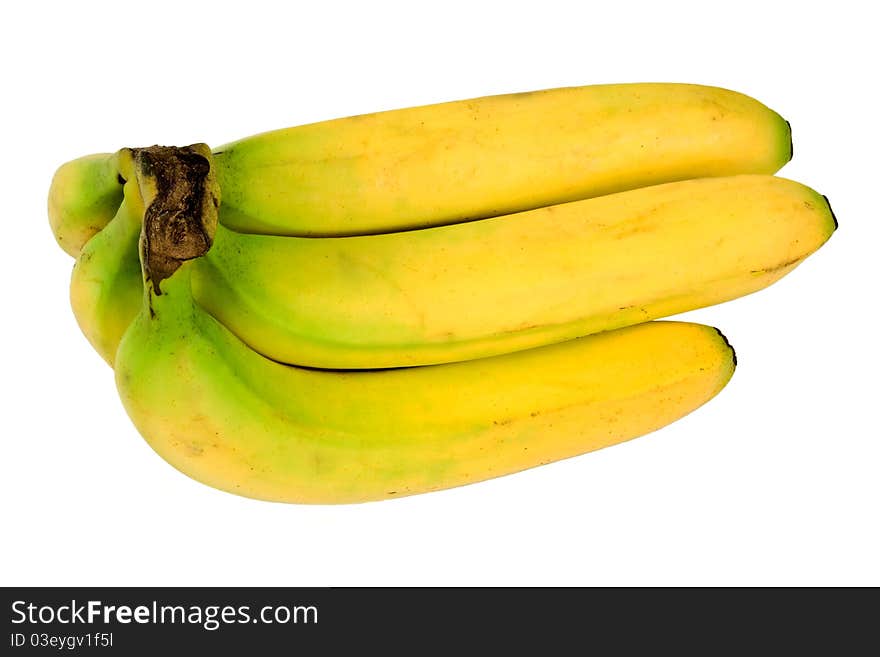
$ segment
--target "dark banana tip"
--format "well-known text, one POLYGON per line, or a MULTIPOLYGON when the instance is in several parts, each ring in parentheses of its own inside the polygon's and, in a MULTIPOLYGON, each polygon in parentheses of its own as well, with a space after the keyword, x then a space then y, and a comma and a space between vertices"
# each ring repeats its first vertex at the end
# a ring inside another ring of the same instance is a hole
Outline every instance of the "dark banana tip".
POLYGON ((737 357, 736 352, 733 346, 721 330, 716 327, 712 327, 718 334, 730 350, 732 355, 732 359, 734 367, 738 366, 737 365, 737 357))
POLYGON ((834 228, 836 231, 839 226, 839 223, 833 210, 829 200, 827 196, 823 195, 822 196, 826 203, 829 211, 834 222, 834 228))
POLYGON ((791 123, 787 120, 784 119, 788 127, 789 141, 789 155, 788 159, 790 162, 793 158, 794 149, 793 151, 793 143, 791 123))

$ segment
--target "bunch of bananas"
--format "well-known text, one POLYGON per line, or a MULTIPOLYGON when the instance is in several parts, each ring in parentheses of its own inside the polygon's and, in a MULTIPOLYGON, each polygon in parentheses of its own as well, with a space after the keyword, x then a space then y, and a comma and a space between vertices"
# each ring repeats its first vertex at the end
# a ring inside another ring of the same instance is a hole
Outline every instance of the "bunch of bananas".
POLYGON ((123 405, 144 437, 163 458, 187 475, 216 488, 259 499, 307 503, 344 503, 391 498, 475 482, 611 445, 658 429, 704 404, 724 387, 736 367, 733 349, 717 329, 699 324, 651 320, 732 299, 766 287, 789 272, 827 240, 837 225, 826 199, 806 186, 772 175, 791 158, 790 127, 780 116, 752 98, 720 88, 680 84, 621 84, 558 89, 489 97, 345 118, 262 134, 214 149, 205 146, 132 148, 78 159, 61 166, 51 184, 48 212, 57 242, 76 259, 71 285, 72 307, 85 336, 114 369, 123 405))

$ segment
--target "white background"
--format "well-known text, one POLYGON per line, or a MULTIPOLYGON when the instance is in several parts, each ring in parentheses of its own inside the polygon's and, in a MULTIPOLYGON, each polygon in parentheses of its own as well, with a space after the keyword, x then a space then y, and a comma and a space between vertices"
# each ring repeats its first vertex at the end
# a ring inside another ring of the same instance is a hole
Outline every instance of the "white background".
POLYGON ((437 3, 264 3, 250 0, 229 11, 221 3, 5 3, 0 24, 3 68, 2 255, 3 430, 0 481, 2 499, 0 584, 15 585, 880 585, 880 432, 878 428, 877 256, 879 240, 877 37, 865 3, 629 3, 623 2, 437 3), (722 328, 737 349, 740 365, 727 390, 697 412, 654 434, 616 447, 481 484, 388 502, 336 507, 283 506, 240 498, 197 484, 164 463, 137 434, 118 400, 111 371, 81 336, 68 305, 67 288, 72 260, 54 244, 44 203, 51 174, 60 163, 87 153, 151 144, 221 143, 265 130, 364 112, 485 95, 571 85, 630 81, 681 81, 723 86, 753 95, 792 121, 796 157, 781 173, 829 195, 841 225, 828 244, 782 281, 755 295, 686 316, 722 328))

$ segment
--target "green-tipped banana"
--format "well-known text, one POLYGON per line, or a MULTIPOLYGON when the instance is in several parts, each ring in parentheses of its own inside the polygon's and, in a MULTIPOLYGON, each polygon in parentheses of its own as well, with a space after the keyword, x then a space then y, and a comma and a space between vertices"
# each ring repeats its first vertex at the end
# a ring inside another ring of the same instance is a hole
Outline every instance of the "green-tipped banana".
POLYGON ((63 165, 57 170, 51 183, 48 204, 48 212, 51 228, 59 245, 71 256, 77 257, 85 243, 107 225, 115 215, 122 200, 123 181, 119 178, 118 160, 115 154, 102 153, 79 158, 63 165))
POLYGON ((278 364, 254 352, 194 303, 188 286, 191 262, 162 282, 160 296, 149 287, 143 308, 123 338, 116 360, 116 379, 124 406, 146 440, 169 463, 192 478, 219 489, 264 500, 304 503, 346 503, 393 498, 481 481, 607 446, 653 431, 689 413, 715 395, 726 384, 734 369, 733 353, 721 335, 711 327, 673 322, 651 323, 509 355, 446 365, 367 372, 338 372, 304 369, 278 364))
POLYGON ((140 262, 130 254, 137 252, 141 228, 142 212, 138 212, 139 197, 132 198, 132 185, 127 183, 125 200, 107 226, 85 244, 73 268, 70 285, 70 301, 79 326, 96 351, 112 366, 120 339, 140 309, 142 301, 142 278, 140 262))

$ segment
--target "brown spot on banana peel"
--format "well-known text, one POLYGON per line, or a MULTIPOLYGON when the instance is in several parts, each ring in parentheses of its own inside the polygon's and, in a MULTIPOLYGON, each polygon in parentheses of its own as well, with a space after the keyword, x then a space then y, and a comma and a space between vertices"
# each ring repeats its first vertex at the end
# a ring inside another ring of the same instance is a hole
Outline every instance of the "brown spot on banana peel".
POLYGON ((205 143, 182 147, 155 146, 130 149, 138 184, 145 206, 141 240, 141 257, 145 280, 157 296, 161 294, 160 282, 171 275, 186 261, 202 256, 210 249, 216 232, 220 192, 216 179, 210 148, 205 143))
POLYGON ((801 256, 785 261, 773 266, 758 270, 751 270, 750 273, 754 275, 770 274, 776 272, 792 267, 802 262, 809 254, 801 256))

